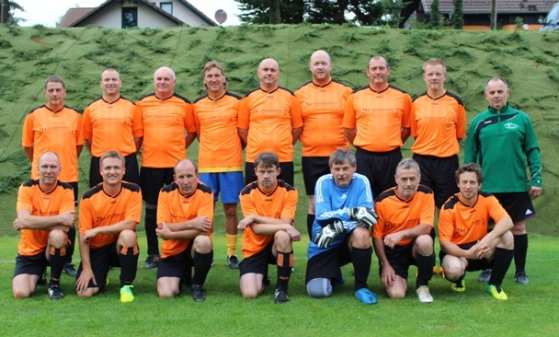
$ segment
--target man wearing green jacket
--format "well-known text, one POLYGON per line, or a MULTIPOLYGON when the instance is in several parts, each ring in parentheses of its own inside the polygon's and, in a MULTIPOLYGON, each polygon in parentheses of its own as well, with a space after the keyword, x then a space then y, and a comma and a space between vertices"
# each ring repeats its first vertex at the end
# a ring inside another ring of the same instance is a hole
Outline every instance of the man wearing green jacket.
MULTIPOLYGON (((532 123, 528 115, 521 111, 511 108, 507 103, 510 92, 506 80, 499 78, 492 78, 485 85, 485 96, 489 104, 488 109, 474 117, 468 131, 464 162, 468 163, 473 162, 478 164, 482 167, 484 179, 483 190, 493 194, 499 201, 512 218, 514 225, 512 232, 514 236, 515 281, 521 284, 529 284, 525 271, 525 267, 528 244, 528 239, 525 224, 525 220, 535 214, 531 199, 538 197, 542 194, 542 184, 540 150, 532 123), (531 176, 527 178, 526 163, 528 164, 531 176)), ((479 279, 480 283, 490 279, 491 269, 483 271, 479 279)))

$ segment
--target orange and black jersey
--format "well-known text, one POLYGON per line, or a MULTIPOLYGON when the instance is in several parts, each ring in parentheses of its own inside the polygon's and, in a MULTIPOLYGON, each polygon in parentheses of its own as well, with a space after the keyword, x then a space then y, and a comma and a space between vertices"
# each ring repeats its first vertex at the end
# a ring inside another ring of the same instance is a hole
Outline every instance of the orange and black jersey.
MULTIPOLYGON (((140 188, 138 185, 122 181, 121 186, 121 190, 117 195, 111 196, 106 193, 103 189, 103 184, 99 184, 85 192, 82 197, 79 208, 79 232, 83 233, 93 228, 112 225, 124 220, 129 220, 139 224, 141 219, 142 199, 140 188)), ((98 248, 114 242, 118 239, 118 234, 111 235, 107 234, 100 234, 90 239, 90 248, 98 248)))
POLYGON ((30 111, 25 119, 22 132, 22 147, 33 147, 32 175, 31 179, 39 179, 39 174, 37 168, 40 156, 45 152, 52 151, 56 153, 59 157, 62 170, 58 180, 65 182, 78 182, 78 160, 77 147, 83 145, 84 141, 82 122, 82 115, 75 109, 65 106, 59 111, 50 110, 45 104, 30 111))
MULTIPOLYGON (((157 213, 157 224, 160 225, 164 222, 172 230, 174 223, 179 223, 191 220, 197 217, 206 216, 211 221, 213 221, 214 204, 213 195, 211 188, 199 182, 196 189, 191 195, 186 196, 181 193, 177 184, 174 182, 162 188, 159 195, 157 213)), ((161 251, 161 256, 164 258, 178 254, 186 249, 191 240, 173 240, 163 240, 161 251)), ((211 229, 208 234, 211 238, 211 229)))
POLYGON ((248 130, 246 153, 246 162, 253 162, 258 155, 265 151, 271 151, 277 154, 280 162, 293 162, 293 144, 292 129, 302 127, 303 125, 299 101, 295 95, 287 89, 280 87, 270 93, 259 88, 253 90, 245 95, 240 104, 238 120, 238 128, 248 130))
POLYGON ((142 115, 143 127, 142 157, 141 162, 142 167, 155 168, 171 168, 180 160, 186 158, 186 146, 185 137, 186 133, 195 133, 196 131, 191 103, 185 98, 176 94, 166 99, 160 99, 154 94, 150 94, 139 99, 136 103, 142 115))
POLYGON ((411 127, 411 134, 415 139, 414 143, 411 149, 413 153, 423 155, 428 155, 445 158, 455 155, 459 152, 459 144, 457 139, 461 139, 465 137, 466 129, 466 113, 464 105, 459 97, 447 91, 444 95, 435 99, 424 93, 415 98, 413 102, 413 108, 410 119, 411 127))
MULTIPOLYGON (((378 215, 378 219, 377 223, 373 228, 372 238, 384 239, 387 235, 415 227, 421 224, 425 224, 434 227, 434 214, 435 204, 433 191, 428 187, 420 184, 412 199, 406 201, 398 197, 396 193, 397 187, 389 189, 381 193, 377 198, 375 202, 375 210, 378 215)), ((412 240, 404 238, 397 245, 401 246, 409 244, 412 240)))
POLYGON ((303 122, 303 129, 300 138, 302 146, 302 157, 328 157, 337 149, 342 148, 349 149, 349 142, 345 136, 342 125, 347 99, 353 90, 342 83, 333 80, 323 86, 319 86, 311 81, 305 84, 295 91, 295 96, 299 99, 301 107, 303 122))
POLYGON ((194 117, 199 143, 198 158, 199 172, 204 173, 212 173, 242 171, 242 148, 237 126, 239 106, 241 98, 229 92, 225 92, 223 96, 215 100, 206 95, 197 99, 193 104, 194 117))
POLYGON ((471 206, 466 205, 460 201, 459 193, 454 195, 447 200, 441 209, 439 217, 439 241, 449 241, 457 245, 475 242, 482 239, 488 232, 488 226, 491 219, 496 223, 509 216, 497 199, 491 194, 480 191, 475 204, 471 206))
MULTIPOLYGON (((55 216, 70 211, 74 211, 74 195, 72 186, 68 184, 58 181, 56 187, 51 191, 47 193, 40 189, 39 180, 29 180, 19 187, 16 207, 17 211, 26 210, 30 211, 32 216, 55 216)), ((21 229, 21 238, 18 247, 18 254, 25 256, 32 256, 38 254, 46 248, 48 241, 49 231, 33 229, 21 229)))
POLYGON ((106 101, 101 97, 91 103, 85 108, 83 118, 84 138, 91 141, 91 154, 96 157, 100 157, 108 150, 118 150, 122 155, 127 156, 137 151, 134 138, 139 138, 143 136, 142 116, 138 107, 131 101, 121 96, 120 98, 115 101, 110 103, 106 101))
POLYGON ((401 148, 402 144, 401 133, 401 128, 410 128, 410 113, 413 108, 410 95, 406 92, 393 86, 389 85, 385 90, 378 92, 374 91, 368 86, 355 90, 348 98, 343 123, 344 128, 357 130, 353 145, 362 149, 373 152, 386 152, 401 148))
MULTIPOLYGON (((271 194, 264 194, 258 187, 258 182, 253 182, 244 187, 240 194, 240 201, 241 207, 244 217, 252 215, 258 215, 270 218, 280 219, 283 218, 289 218, 294 221, 298 198, 298 193, 295 188, 279 179, 277 187, 271 194)), ((242 237, 242 252, 244 259, 260 252, 273 240, 274 235, 258 235, 253 232, 251 226, 247 226, 242 237)))

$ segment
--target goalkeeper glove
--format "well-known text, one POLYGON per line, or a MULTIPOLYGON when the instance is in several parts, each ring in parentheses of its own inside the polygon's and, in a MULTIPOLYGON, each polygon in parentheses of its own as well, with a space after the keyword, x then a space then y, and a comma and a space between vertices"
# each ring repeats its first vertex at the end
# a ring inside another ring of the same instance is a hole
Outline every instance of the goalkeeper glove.
POLYGON ((350 218, 357 221, 360 225, 365 227, 368 229, 373 226, 377 223, 378 215, 373 211, 375 210, 365 207, 357 207, 353 208, 349 208, 347 211, 350 218))
POLYGON ((334 220, 333 222, 323 227, 317 234, 313 241, 317 246, 321 248, 325 248, 329 247, 334 238, 338 235, 344 231, 344 227, 342 221, 338 220, 334 220))

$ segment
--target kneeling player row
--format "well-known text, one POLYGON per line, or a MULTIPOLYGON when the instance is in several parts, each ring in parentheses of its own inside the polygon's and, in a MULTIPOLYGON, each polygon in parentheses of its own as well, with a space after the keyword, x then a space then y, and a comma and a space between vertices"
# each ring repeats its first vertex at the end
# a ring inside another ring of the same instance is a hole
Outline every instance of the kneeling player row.
MULTIPOLYGON (((409 264, 417 264, 416 291, 421 302, 433 302, 428 286, 435 260, 432 237, 434 212, 434 198, 431 190, 419 184, 421 170, 413 159, 402 159, 395 172, 397 186, 380 194, 374 205, 370 185, 366 177, 357 173, 355 156, 349 151, 341 149, 334 152, 328 160, 331 173, 319 178, 315 190, 316 217, 312 230, 312 240, 309 245, 306 278, 307 291, 312 298, 332 296, 335 285, 343 283, 340 266, 352 262, 355 274, 355 295, 364 304, 374 304, 378 300, 367 284, 372 259, 371 228, 374 246, 380 264, 382 282, 390 298, 401 298, 406 294, 409 264)), ((77 296, 91 297, 105 287, 109 266, 121 266, 121 302, 133 301, 132 282, 136 275, 138 256, 137 239, 134 230, 141 217, 141 194, 138 185, 123 182, 124 158, 118 152, 109 151, 100 158, 100 172, 104 182, 85 193, 80 204, 80 251, 82 260, 76 282, 77 296)), ((479 190, 482 182, 481 169, 475 164, 467 164, 456 170, 456 183, 461 191, 448 199, 441 209, 439 224, 442 266, 453 290, 465 291, 464 279, 465 271, 493 267, 488 290, 496 299, 507 299, 501 284, 512 259, 512 220, 494 197, 479 190), (493 230, 488 233, 489 219, 496 221, 493 230)), ((300 240, 300 234, 293 226, 298 194, 294 188, 277 178, 280 168, 275 153, 263 152, 255 160, 256 181, 247 185, 242 191, 240 198, 244 218, 237 227, 244 231, 242 245, 244 259, 240 264, 240 290, 244 298, 258 297, 268 280, 268 264, 277 264, 277 278, 274 302, 281 303, 288 301, 287 290, 293 263, 292 242, 300 240)), ((157 290, 160 297, 177 297, 183 284, 190 284, 194 301, 203 301, 205 297, 204 282, 212 264, 213 252, 211 239, 213 210, 212 190, 199 182, 196 163, 186 159, 178 162, 174 169, 174 182, 161 190, 158 204, 157 235, 163 240, 162 255, 157 276, 157 290)), ((32 294, 48 260, 51 266, 49 293, 52 299, 63 298, 59 283, 67 241, 64 233, 73 226, 74 218, 71 187, 56 180, 61 168, 56 154, 48 152, 41 156, 39 164, 40 180, 23 183, 18 196, 18 218, 14 222, 14 229, 23 231, 13 284, 14 297, 23 298, 32 294)))

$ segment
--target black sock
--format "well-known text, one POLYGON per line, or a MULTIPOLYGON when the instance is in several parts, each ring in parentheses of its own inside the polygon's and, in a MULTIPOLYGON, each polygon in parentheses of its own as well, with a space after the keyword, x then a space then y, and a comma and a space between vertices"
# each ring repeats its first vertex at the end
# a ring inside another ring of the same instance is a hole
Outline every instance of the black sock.
POLYGON ((157 236, 155 232, 157 226, 156 223, 156 217, 157 209, 151 209, 145 208, 145 231, 147 239, 148 251, 147 250, 148 255, 152 255, 159 254, 158 244, 158 240, 157 236))
POLYGON ((418 270, 418 275, 416 279, 416 289, 420 286, 426 286, 432 277, 433 271, 433 267, 435 263, 435 253, 427 256, 418 254, 416 259, 416 263, 418 270))
POLYGON ((356 291, 362 288, 368 288, 367 281, 368 276, 370 271, 372 250, 372 247, 364 249, 352 248, 351 253, 351 258, 354 269, 355 275, 355 282, 354 287, 356 291))
POLYGON ((71 263, 75 245, 76 234, 76 230, 73 226, 67 233, 68 240, 70 241, 68 245, 67 246, 65 258, 65 263, 71 263))
POLYGON ((136 245, 132 247, 127 247, 123 246, 119 253, 119 260, 121 267, 120 282, 121 280, 121 287, 124 285, 131 285, 136 276, 139 253, 139 249, 138 245, 136 245))
POLYGON ((312 229, 315 218, 316 217, 315 214, 307 214, 307 228, 309 239, 310 240, 312 241, 312 229))
POLYGON ((514 257, 515 263, 516 273, 525 272, 525 268, 528 246, 528 237, 526 233, 521 235, 514 235, 514 257))
POLYGON ((210 253, 202 254, 195 251, 193 259, 194 269, 194 274, 192 278, 192 284, 200 285, 204 284, 208 273, 211 267, 212 262, 213 258, 213 249, 210 253))
POLYGON ((49 263, 51 267, 51 277, 49 285, 51 286, 56 284, 58 286, 60 279, 62 273, 63 267, 66 262, 66 253, 67 249, 66 246, 59 249, 52 247, 50 249, 50 254, 49 263))
POLYGON ((293 265, 293 260, 294 256, 293 251, 288 253, 278 252, 277 253, 277 279, 276 288, 282 288, 287 290, 291 272, 291 269, 293 265))
POLYGON ((495 250, 493 263, 491 276, 488 285, 495 285, 500 292, 500 287, 508 269, 512 261, 513 255, 513 251, 501 248, 496 248, 495 250))

